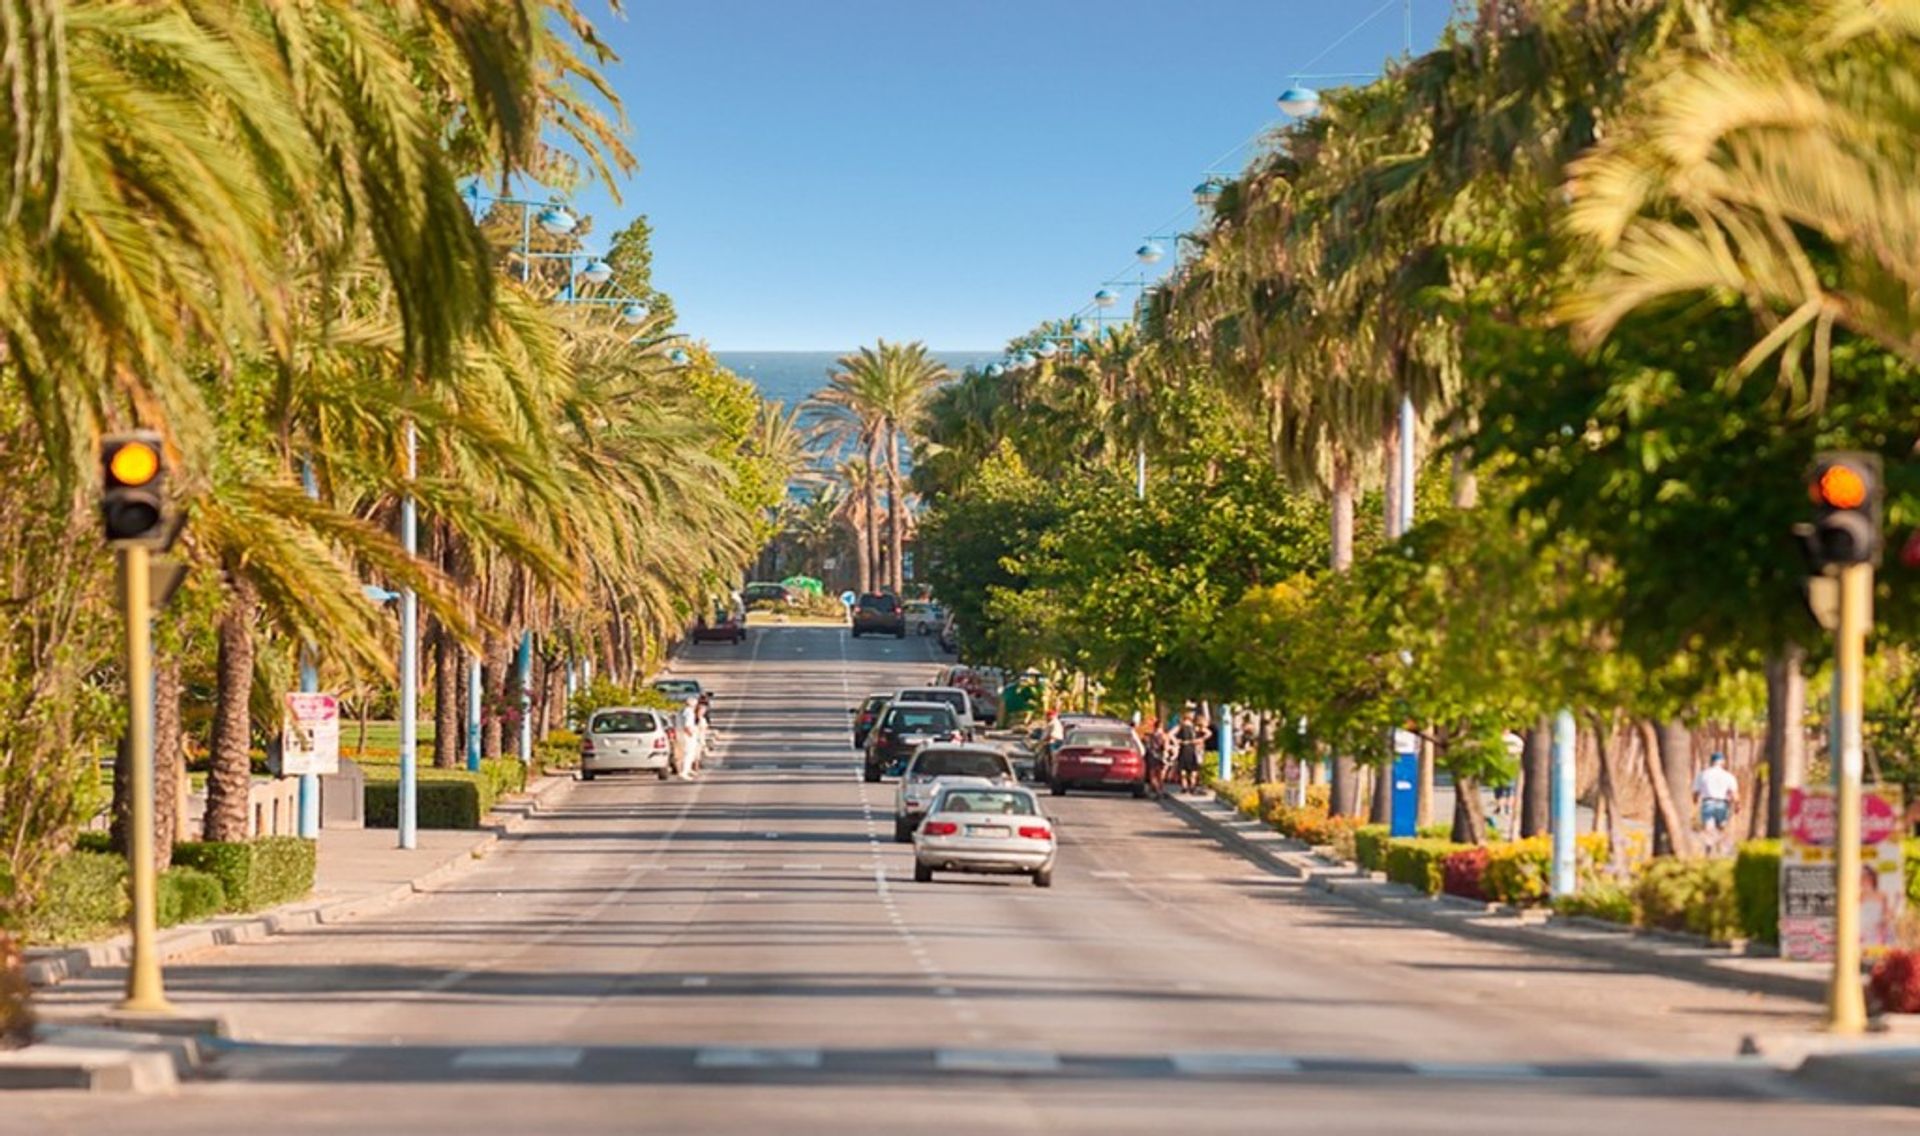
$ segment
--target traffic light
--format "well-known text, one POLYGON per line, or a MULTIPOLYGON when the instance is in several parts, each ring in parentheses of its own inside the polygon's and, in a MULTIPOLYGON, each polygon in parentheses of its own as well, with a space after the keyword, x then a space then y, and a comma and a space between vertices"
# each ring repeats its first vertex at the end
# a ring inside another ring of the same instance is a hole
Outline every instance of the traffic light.
POLYGON ((157 545, 164 542, 166 525, 163 494, 165 470, 161 436, 156 432, 142 430, 103 437, 100 450, 102 469, 101 508, 107 542, 115 544, 139 542, 157 545))
POLYGON ((1814 522, 1803 530, 1809 558, 1816 573, 1835 566, 1870 564, 1878 559, 1881 543, 1883 485, 1881 458, 1876 454, 1852 451, 1843 451, 1818 454, 1809 481, 1809 494, 1815 506, 1814 522))

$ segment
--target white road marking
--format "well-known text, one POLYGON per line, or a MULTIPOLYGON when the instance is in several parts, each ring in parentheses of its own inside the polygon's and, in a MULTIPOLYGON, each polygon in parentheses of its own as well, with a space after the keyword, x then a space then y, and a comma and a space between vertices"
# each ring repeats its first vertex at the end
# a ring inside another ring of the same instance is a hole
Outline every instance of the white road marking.
POLYGON ((1499 1080, 1532 1079, 1544 1076, 1539 1067, 1523 1064, 1489 1063, 1466 1063, 1410 1062, 1410 1067, 1420 1076, 1439 1079, 1455 1079, 1470 1080, 1493 1079, 1499 1080))
POLYGON ((710 984, 710 979, 705 976, 690 976, 683 979, 681 985, 688 988, 694 988, 705 987, 710 984))
POLYGON ((817 1049, 737 1047, 711 1047, 700 1050, 695 1057, 695 1067, 709 1069, 742 1068, 819 1068, 822 1062, 822 1053, 817 1049))
POLYGON ((823 870, 823 865, 819 864, 811 864, 790 863, 782 865, 783 870, 792 871, 819 871, 823 870))
POLYGON ((973 1049, 942 1049, 935 1053, 935 1067, 943 1071, 984 1072, 1049 1072, 1057 1070, 1060 1065, 1058 1054, 1048 1051, 973 1049))
POLYGON ((1181 1073, 1196 1075, 1241 1074, 1285 1074, 1298 1073, 1302 1066, 1297 1059, 1277 1054, 1214 1052, 1185 1052, 1170 1055, 1170 1063, 1181 1073))
POLYGON ((1205 881, 1208 877, 1199 873, 1169 873, 1164 878, 1171 881, 1186 882, 1198 882, 1205 881))
POLYGON ((953 997, 957 995, 957 990, 951 986, 940 986, 935 989, 936 995, 943 997, 953 997))
POLYGON ((1126 879, 1131 878, 1132 873, 1124 870, 1101 870, 1089 872, 1090 877, 1097 879, 1126 879))
POLYGON ((466 1050, 456 1055, 451 1062, 453 1069, 506 1069, 511 1068, 534 1069, 563 1069, 576 1067, 584 1057, 584 1050, 579 1048, 551 1047, 512 1047, 504 1048, 466 1050))

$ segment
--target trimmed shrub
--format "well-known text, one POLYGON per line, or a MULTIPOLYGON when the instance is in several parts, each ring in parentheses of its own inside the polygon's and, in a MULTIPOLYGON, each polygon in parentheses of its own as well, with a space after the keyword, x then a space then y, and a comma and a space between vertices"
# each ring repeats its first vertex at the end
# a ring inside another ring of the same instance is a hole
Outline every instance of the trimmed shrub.
MULTIPOLYGON (((492 804, 501 797, 525 791, 528 769, 515 757, 502 757, 484 760, 480 771, 486 782, 488 789, 487 809, 491 810, 492 804)), ((577 742, 575 750, 577 756, 577 742)))
POLYGON ((1542 901, 1547 897, 1550 882, 1552 851, 1550 838, 1537 836, 1521 840, 1490 845, 1484 880, 1484 887, 1488 897, 1499 902, 1514 905, 1531 905, 1542 901))
POLYGON ((25 917, 21 928, 28 942, 45 944, 83 941, 113 934, 125 924, 130 906, 126 862, 121 856, 103 852, 75 851, 59 859, 48 874, 40 896, 25 917))
POLYGON ((166 927, 197 921, 218 914, 227 908, 227 898, 224 886, 219 878, 209 873, 188 867, 173 867, 159 875, 157 882, 157 913, 159 926, 166 927))
POLYGON ((1920 1014, 1920 953, 1902 949, 1889 952, 1877 960, 1871 971, 1867 988, 1870 1005, 1883 1013, 1920 1014))
POLYGON ((1633 895, 1626 887, 1610 882, 1600 882, 1584 887, 1574 895, 1553 900, 1553 908, 1558 913, 1572 917, 1583 917, 1629 925, 1634 922, 1635 915, 1633 895))
POLYGON ((87 852, 110 853, 114 852, 110 832, 103 830, 90 830, 77 833, 73 841, 74 850, 87 852))
POLYGON ((1416 829, 1417 837, 1425 839, 1450 840, 1453 829, 1451 823, 1437 822, 1421 826, 1416 829))
POLYGON ((1733 861, 1724 859, 1661 859, 1648 864, 1635 882, 1633 893, 1638 922, 1644 926, 1699 935, 1715 941, 1726 941, 1741 937, 1740 915, 1735 895, 1733 861))
MULTIPOLYGON (((420 827, 439 829, 477 829, 492 806, 493 796, 487 774, 421 767, 418 771, 416 794, 416 819, 420 827)), ((398 775, 389 777, 386 770, 380 770, 378 776, 370 771, 364 787, 365 825, 372 828, 396 828, 398 815, 398 775)))
POLYGON ((174 865, 204 872, 216 878, 225 890, 226 910, 244 912, 282 904, 304 897, 313 886, 317 854, 316 843, 300 837, 262 837, 250 842, 195 842, 175 844, 174 865))
POLYGON ((1390 838, 1390 827, 1383 825, 1361 825, 1354 830, 1355 859, 1359 866, 1368 871, 1383 871, 1386 845, 1390 838))
POLYGON ((1778 944, 1779 884, 1782 845, 1778 839, 1761 839, 1740 844, 1734 863, 1733 878, 1735 902, 1741 934, 1754 940, 1772 944, 1778 944))
POLYGON ((1484 846, 1471 846, 1449 853, 1442 860, 1442 890, 1447 894, 1484 902, 1490 899, 1484 881, 1490 862, 1491 850, 1484 846))
POLYGON ((1384 862, 1384 871, 1390 880, 1412 886, 1429 894, 1439 894, 1444 882, 1444 862, 1447 855, 1467 847, 1446 840, 1412 839, 1393 839, 1388 842, 1384 862))

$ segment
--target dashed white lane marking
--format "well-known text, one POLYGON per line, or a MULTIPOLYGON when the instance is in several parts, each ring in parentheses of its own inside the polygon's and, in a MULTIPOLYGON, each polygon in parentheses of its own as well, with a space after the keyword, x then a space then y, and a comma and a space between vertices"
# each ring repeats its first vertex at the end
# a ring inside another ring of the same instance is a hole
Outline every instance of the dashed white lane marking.
POLYGON ((943 997, 952 997, 956 996, 957 992, 956 988, 949 986, 937 986, 935 990, 936 995, 943 997))
POLYGON ((681 985, 687 988, 696 988, 707 987, 710 983, 710 979, 706 976, 690 976, 683 979, 681 985))
POLYGON ((465 1050, 453 1058, 451 1067, 459 1069, 569 1069, 578 1065, 584 1057, 584 1050, 579 1048, 515 1047, 507 1048, 465 1050))
POLYGON ((1201 882, 1210 878, 1200 873, 1168 873, 1164 878, 1168 880, 1182 882, 1201 882))
POLYGON ((712 1047, 703 1049, 695 1057, 695 1067, 710 1069, 741 1068, 820 1068, 823 1054, 817 1049, 794 1049, 735 1047, 712 1047))
POLYGON ((764 839, 781 839, 781 834, 777 832, 767 832, 762 834, 764 839))
POLYGON ((1050 1072, 1060 1068, 1059 1056, 1054 1052, 1034 1051, 978 1049, 942 1049, 935 1053, 935 1068, 944 1071, 993 1072, 1050 1072))
POLYGON ((819 864, 788 863, 782 865, 782 870, 793 871, 819 871, 824 870, 823 865, 819 864))
POLYGON ((1185 1052, 1171 1055, 1171 1063, 1179 1072, 1197 1075, 1245 1074, 1291 1074, 1300 1072, 1301 1064, 1297 1059, 1274 1054, 1185 1052))
POLYGON ((704 870, 710 872, 728 872, 745 871, 747 866, 743 863, 731 863, 729 864, 709 864, 704 866, 704 870))
POLYGON ((1092 879, 1127 879, 1131 878, 1132 873, 1124 870, 1099 870, 1088 873, 1092 879))

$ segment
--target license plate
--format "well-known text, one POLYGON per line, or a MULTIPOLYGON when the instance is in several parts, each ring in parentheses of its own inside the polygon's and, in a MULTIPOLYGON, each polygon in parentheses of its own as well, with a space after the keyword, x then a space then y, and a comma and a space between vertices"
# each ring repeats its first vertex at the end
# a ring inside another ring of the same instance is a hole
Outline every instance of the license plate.
POLYGON ((1077 759, 1086 764, 1099 765, 1111 765, 1114 759, 1107 756, 1085 756, 1077 759))
POLYGON ((981 825, 968 825, 968 832, 969 836, 986 837, 1006 837, 1010 835, 1010 828, 1003 826, 981 825))

